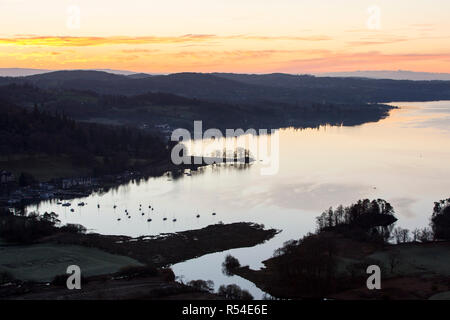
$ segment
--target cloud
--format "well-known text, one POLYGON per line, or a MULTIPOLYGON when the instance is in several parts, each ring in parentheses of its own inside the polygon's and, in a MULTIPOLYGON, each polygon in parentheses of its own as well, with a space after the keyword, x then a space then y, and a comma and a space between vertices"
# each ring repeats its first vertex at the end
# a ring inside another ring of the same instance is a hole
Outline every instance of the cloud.
POLYGON ((289 55, 289 56, 296 55, 325 55, 331 52, 327 50, 316 49, 294 50, 278 50, 272 49, 270 50, 235 50, 215 51, 211 50, 193 51, 181 51, 174 53, 168 55, 168 56, 179 57, 193 57, 206 58, 229 59, 247 59, 264 58, 276 56, 289 55))
POLYGON ((396 212, 402 216, 409 218, 411 218, 415 217, 415 214, 412 208, 414 204, 418 201, 418 199, 405 197, 401 197, 397 198, 394 198, 390 199, 390 203, 396 208, 396 212))
POLYGON ((261 36, 241 35, 237 35, 233 36, 228 36, 223 38, 230 39, 234 39, 255 40, 263 40, 261 41, 270 40, 277 40, 298 41, 327 41, 332 40, 332 38, 328 36, 321 35, 311 36, 302 36, 304 37, 296 36, 261 36))
POLYGON ((435 64, 440 63, 441 67, 441 71, 449 67, 448 63, 444 66, 442 62, 450 60, 450 52, 436 53, 409 53, 385 54, 378 51, 368 51, 370 52, 347 53, 331 53, 325 56, 306 59, 298 59, 286 61, 284 66, 277 71, 290 72, 320 72, 357 70, 366 68, 374 70, 378 67, 382 67, 390 69, 397 69, 401 66, 415 65, 419 64, 430 63, 435 64))
POLYGON ((0 38, 0 45, 38 46, 53 46, 57 47, 62 46, 72 46, 76 47, 91 46, 106 45, 129 44, 177 43, 203 41, 216 37, 214 35, 198 34, 200 35, 190 34, 176 37, 157 37, 153 36, 131 37, 122 36, 102 37, 96 37, 92 36, 88 37, 53 36, 22 36, 10 38, 0 38))
POLYGON ((52 46, 57 47, 61 46, 66 47, 66 46, 81 47, 88 46, 134 44, 155 44, 186 43, 201 42, 215 40, 227 40, 234 39, 264 41, 326 41, 332 39, 326 36, 307 36, 303 37, 281 36, 265 36, 243 35, 220 36, 209 34, 185 34, 187 35, 166 37, 148 36, 133 37, 125 36, 97 37, 95 36, 82 37, 60 36, 49 36, 23 35, 7 38, 0 38, 0 45, 35 46, 52 46))
POLYGON ((120 51, 123 53, 151 53, 160 52, 160 50, 156 49, 125 49, 120 51))
POLYGON ((411 24, 410 26, 417 29, 417 30, 424 31, 431 31, 436 30, 436 26, 433 24, 427 24, 423 23, 425 24, 411 24))
POLYGON ((368 37, 365 37, 355 41, 348 42, 349 45, 356 46, 379 45, 396 43, 409 41, 438 39, 441 40, 448 40, 450 37, 430 36, 411 37, 401 36, 372 36, 368 37))
POLYGON ((347 43, 353 46, 358 46, 377 45, 390 44, 407 41, 411 40, 413 40, 405 37, 391 37, 387 38, 364 38, 358 41, 351 41, 347 43))

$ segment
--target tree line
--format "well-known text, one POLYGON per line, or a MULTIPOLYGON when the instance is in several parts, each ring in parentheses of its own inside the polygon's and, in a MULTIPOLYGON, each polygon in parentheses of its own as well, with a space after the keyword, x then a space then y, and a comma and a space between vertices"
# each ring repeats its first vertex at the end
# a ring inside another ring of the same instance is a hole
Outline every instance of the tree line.
MULTIPOLYGON (((372 200, 364 199, 346 207, 340 205, 336 209, 330 208, 317 217, 317 229, 315 233, 310 233, 298 240, 292 240, 285 242, 283 246, 274 252, 274 257, 268 260, 267 265, 272 273, 267 281, 274 281, 274 285, 268 282, 269 286, 283 289, 278 293, 288 297, 297 296, 305 297, 310 296, 325 296, 331 292, 336 292, 349 289, 352 282, 359 281, 366 276, 365 272, 367 265, 376 263, 368 258, 356 263, 351 263, 345 266, 348 277, 338 276, 343 272, 338 270, 342 256, 342 250, 354 251, 353 246, 357 246, 355 250, 380 249, 395 243, 445 241, 450 241, 450 198, 435 203, 431 217, 429 227, 417 228, 412 231, 399 227, 393 228, 396 220, 394 208, 386 201, 381 199, 372 200)), ((223 264, 225 271, 230 274, 240 266, 239 261, 232 257, 227 257, 223 264)), ((389 267, 392 274, 398 262, 398 258, 393 255, 389 259, 389 267)))
POLYGON ((384 242, 389 239, 392 227, 390 227, 396 220, 394 209, 391 204, 382 199, 371 200, 365 199, 360 200, 356 203, 346 207, 339 205, 336 209, 330 208, 322 213, 319 217, 316 218, 318 232, 333 230, 343 233, 348 236, 360 238, 362 240, 367 240, 367 238, 384 242))
POLYGON ((82 123, 74 121, 63 114, 40 110, 36 104, 32 110, 18 107, 4 101, 0 101, 0 153, 7 157, 15 155, 34 155, 39 154, 68 156, 74 165, 92 168, 94 173, 120 172, 128 168, 130 159, 144 159, 148 161, 161 159, 167 155, 166 144, 158 137, 143 132, 137 129, 120 126, 112 126, 90 123, 82 123))

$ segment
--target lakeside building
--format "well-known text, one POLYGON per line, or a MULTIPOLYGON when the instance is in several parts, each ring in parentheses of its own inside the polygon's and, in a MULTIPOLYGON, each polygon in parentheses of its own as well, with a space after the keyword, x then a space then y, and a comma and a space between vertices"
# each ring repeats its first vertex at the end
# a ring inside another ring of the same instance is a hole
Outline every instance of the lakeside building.
POLYGON ((86 178, 73 178, 63 179, 62 182, 62 188, 65 189, 66 189, 77 186, 90 186, 94 183, 93 182, 92 178, 88 177, 84 177, 86 178))
POLYGON ((0 170, 0 182, 1 184, 5 184, 15 182, 15 177, 11 172, 4 170, 0 170))

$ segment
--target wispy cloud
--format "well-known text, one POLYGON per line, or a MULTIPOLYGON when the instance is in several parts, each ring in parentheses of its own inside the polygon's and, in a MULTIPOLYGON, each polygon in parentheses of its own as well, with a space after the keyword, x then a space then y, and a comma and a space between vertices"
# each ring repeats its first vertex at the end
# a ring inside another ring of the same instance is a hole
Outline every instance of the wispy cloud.
POLYGON ((391 69, 397 69, 404 66, 407 69, 415 69, 408 66, 425 65, 429 64, 430 66, 436 64, 441 66, 442 70, 449 67, 448 63, 450 60, 450 52, 436 53, 405 53, 387 54, 377 51, 368 51, 370 52, 348 53, 333 53, 322 57, 318 57, 286 61, 284 66, 281 71, 291 72, 296 71, 321 72, 330 71, 343 71, 363 69, 369 69, 374 70, 378 68, 391 69))
POLYGON ((177 43, 203 41, 214 38, 214 35, 200 34, 188 34, 183 36, 173 37, 159 37, 153 36, 131 37, 123 36, 101 37, 90 36, 90 37, 51 36, 23 36, 8 38, 0 38, 0 45, 38 46, 56 46, 54 47, 63 46, 74 47, 106 45, 127 44, 142 44, 165 43, 177 43))
POLYGON ((271 50, 229 50, 221 51, 217 50, 187 51, 181 51, 167 55, 173 57, 187 57, 194 58, 192 57, 204 58, 227 59, 234 59, 263 58, 279 56, 289 56, 310 55, 325 55, 331 52, 327 50, 316 49, 304 50, 281 50, 273 49, 271 50))
POLYGON ((306 36, 302 37, 286 36, 269 36, 247 35, 239 35, 221 36, 209 34, 185 34, 187 35, 166 37, 148 36, 133 37, 123 36, 100 37, 94 36, 83 37, 61 36, 48 36, 26 35, 19 35, 14 37, 0 38, 0 45, 36 46, 72 47, 95 46, 103 45, 132 44, 136 45, 141 44, 189 43, 216 40, 224 40, 237 39, 263 41, 326 41, 332 39, 326 36, 306 36))
POLYGON ((235 36, 230 36, 224 37, 222 38, 231 39, 237 39, 258 40, 262 40, 260 41, 268 40, 272 41, 273 40, 277 40, 298 41, 325 41, 332 40, 332 38, 328 36, 323 35, 303 36, 268 36, 248 35, 233 35, 235 36))
POLYGON ((418 36, 414 37, 402 36, 375 35, 373 36, 362 37, 357 40, 347 42, 349 45, 354 46, 380 45, 387 44, 393 44, 397 43, 410 41, 439 39, 440 40, 447 40, 450 38, 447 36, 418 36))
POLYGON ((369 40, 351 41, 347 43, 353 46, 360 46, 375 45, 392 44, 400 42, 404 42, 409 40, 411 39, 403 38, 397 38, 393 39, 387 39, 373 40, 369 40))
POLYGON ((160 50, 156 49, 139 49, 133 48, 135 49, 125 49, 120 51, 123 53, 151 53, 160 52, 160 50))

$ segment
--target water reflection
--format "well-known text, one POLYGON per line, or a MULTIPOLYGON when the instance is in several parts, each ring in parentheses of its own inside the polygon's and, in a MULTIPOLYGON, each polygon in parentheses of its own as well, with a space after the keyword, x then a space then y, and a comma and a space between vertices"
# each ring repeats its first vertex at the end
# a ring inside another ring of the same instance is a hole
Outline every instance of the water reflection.
MULTIPOLYGON (((79 223, 94 231, 106 234, 123 234, 133 236, 179 231, 203 227, 221 221, 225 223, 241 221, 257 222, 284 231, 274 239, 253 248, 230 250, 244 264, 259 269, 262 260, 266 259, 285 241, 293 238, 297 239, 315 228, 315 219, 324 209, 341 204, 347 205, 361 198, 383 198, 390 202, 396 210, 399 220, 398 225, 411 229, 428 225, 434 201, 449 197, 450 179, 450 102, 393 103, 403 108, 392 110, 389 117, 376 123, 369 123, 355 127, 323 126, 316 129, 297 130, 292 128, 279 130, 280 142, 280 168, 276 175, 264 176, 259 173, 262 165, 258 160, 251 165, 239 166, 214 165, 200 169, 190 175, 180 174, 133 182, 83 199, 75 199, 72 203, 83 201, 88 203, 83 207, 76 207, 73 213, 53 202, 44 202, 39 205, 39 211, 56 211, 64 223, 79 223), (131 218, 126 218, 124 209, 129 211, 131 218), (139 213, 141 203, 145 216, 139 213)), ((173 266, 177 275, 183 275, 186 281, 196 279, 213 280, 217 287, 221 284, 236 283, 250 290, 259 299, 263 293, 245 280, 238 278, 228 278, 221 273, 221 265, 227 253, 223 252, 202 257, 173 266)), ((37 206, 31 206, 28 210, 35 210, 37 206)))

